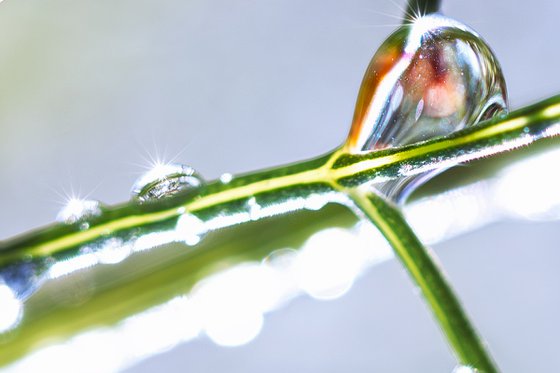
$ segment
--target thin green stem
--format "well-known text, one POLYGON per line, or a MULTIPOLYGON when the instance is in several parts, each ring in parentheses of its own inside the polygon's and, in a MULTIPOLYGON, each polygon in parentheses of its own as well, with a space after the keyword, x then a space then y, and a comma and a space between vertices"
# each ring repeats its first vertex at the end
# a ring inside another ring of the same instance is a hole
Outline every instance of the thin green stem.
MULTIPOLYGON (((494 119, 445 137, 404 147, 361 154, 348 154, 341 148, 318 159, 235 177, 230 183, 212 182, 195 190, 147 203, 132 201, 113 206, 103 206, 100 215, 69 224, 59 223, 0 242, 0 273, 15 273, 21 265, 30 278, 18 279, 18 287, 29 280, 33 292, 36 279, 51 278, 45 287, 68 273, 79 270, 85 261, 91 264, 91 252, 116 243, 132 248, 130 252, 145 251, 173 241, 183 241, 178 251, 187 257, 180 262, 152 271, 147 275, 138 275, 131 267, 118 273, 128 273, 126 279, 114 279, 115 283, 95 290, 95 294, 78 307, 50 303, 47 308, 43 303, 58 299, 21 296, 25 303, 25 317, 12 335, 9 343, 1 348, 0 366, 28 352, 34 345, 50 338, 66 337, 85 329, 115 323, 128 316, 187 292, 195 282, 217 268, 225 259, 230 263, 269 252, 265 241, 229 249, 228 243, 217 243, 208 238, 191 247, 198 237, 213 231, 251 221, 268 221, 270 217, 301 209, 316 210, 328 203, 343 201, 346 197, 339 188, 354 188, 422 172, 504 152, 560 133, 560 96, 556 96, 503 117, 494 119)), ((164 247, 144 255, 150 264, 154 257, 168 258, 164 247)), ((134 263, 142 255, 133 255, 130 261, 134 263)), ((246 235, 256 239, 260 235, 246 235)))
POLYGON ((157 231, 163 228, 173 229, 183 213, 190 213, 205 221, 213 222, 208 229, 212 230, 302 208, 304 199, 321 197, 326 203, 331 200, 335 191, 332 186, 336 183, 346 187, 351 187, 380 182, 403 176, 408 176, 504 152, 560 133, 560 96, 556 96, 500 118, 496 118, 445 137, 403 147, 355 155, 339 150, 317 159, 237 177, 231 183, 225 184, 216 181, 196 190, 143 205, 132 201, 120 205, 105 207, 102 214, 87 221, 89 229, 83 230, 81 224, 56 224, 0 243, 0 267, 27 258, 46 258, 79 248, 107 236, 118 234, 124 237, 157 231), (268 207, 257 216, 248 215, 249 203, 253 197, 260 206, 268 207), (238 218, 226 220, 229 215, 238 218))
POLYGON ((440 326, 461 363, 487 373, 496 372, 496 367, 455 294, 444 276, 443 271, 437 264, 437 259, 434 254, 424 247, 405 220, 399 209, 383 198, 366 189, 354 188, 346 191, 356 206, 380 231, 392 246, 396 254, 414 281, 419 287, 440 326))

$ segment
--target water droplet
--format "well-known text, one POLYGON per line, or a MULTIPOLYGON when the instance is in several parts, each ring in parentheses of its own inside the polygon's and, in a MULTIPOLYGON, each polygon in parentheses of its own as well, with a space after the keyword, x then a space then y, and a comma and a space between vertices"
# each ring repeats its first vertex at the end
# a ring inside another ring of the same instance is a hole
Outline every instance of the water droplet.
MULTIPOLYGON (((507 109, 505 83, 498 62, 488 46, 473 30, 461 23, 439 14, 432 14, 420 18, 409 24, 402 26, 385 41, 374 56, 366 72, 358 97, 352 125, 346 145, 347 150, 352 153, 358 153, 410 144, 448 134, 503 112, 507 109)), ((425 177, 402 178, 394 182, 384 183, 379 189, 388 196, 398 200, 407 194, 405 188, 426 179, 425 177)))
POLYGON ((149 200, 153 200, 168 197, 185 190, 198 188, 204 184, 202 177, 192 168, 188 166, 179 164, 158 164, 136 181, 132 189, 132 195, 140 201, 144 202, 149 200))
POLYGON ((198 244, 205 235, 208 230, 206 226, 202 220, 194 215, 189 213, 184 213, 178 220, 176 227, 176 233, 179 240, 184 242, 188 245, 192 246, 198 244))
POLYGON ((225 173, 221 175, 219 179, 221 183, 226 184, 230 183, 233 179, 233 175, 230 173, 225 173))
MULTIPOLYGON (((101 205, 99 201, 94 200, 90 200, 75 198, 71 198, 61 210, 58 214, 56 219, 61 222, 72 224, 84 219, 91 218, 89 217, 97 216, 101 214, 101 205)), ((89 228, 89 224, 86 228, 89 228)))

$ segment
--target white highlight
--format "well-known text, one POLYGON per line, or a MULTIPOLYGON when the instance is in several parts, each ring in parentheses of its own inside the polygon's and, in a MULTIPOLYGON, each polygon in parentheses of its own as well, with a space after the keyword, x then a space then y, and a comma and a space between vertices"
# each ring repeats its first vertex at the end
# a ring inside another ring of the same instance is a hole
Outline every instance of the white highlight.
POLYGON ((555 171, 554 166, 560 163, 560 150, 556 149, 523 160, 503 170, 493 188, 493 195, 500 209, 515 217, 540 220, 560 219, 560 179, 555 171))
POLYGON ((350 288, 362 267, 363 263, 363 258, 360 252, 359 242, 354 235, 344 229, 332 228, 323 231, 309 238, 298 257, 296 266, 299 283, 302 289, 311 296, 318 299, 335 299, 346 293, 350 288))
POLYGON ((475 373, 479 372, 478 370, 469 366, 460 365, 462 366, 457 366, 453 371, 453 373, 475 373))
POLYGON ((112 328, 103 328, 81 334, 61 344, 46 347, 31 354, 24 359, 6 368, 6 372, 37 372, 49 370, 55 370, 60 373, 89 372, 96 373, 115 372, 126 368, 149 355, 166 351, 181 343, 192 339, 200 334, 200 321, 197 317, 198 313, 193 307, 192 303, 187 297, 178 297, 166 303, 124 320, 112 328))
POLYGON ((101 214, 100 205, 98 201, 88 200, 73 197, 68 200, 66 204, 61 210, 58 214, 56 218, 58 221, 70 224, 74 223, 86 217, 95 216, 101 214))
POLYGON ((176 226, 176 230, 177 238, 182 241, 191 246, 198 244, 204 235, 207 233, 208 229, 204 222, 197 217, 189 213, 184 213, 178 220, 176 226))
POLYGON ((95 250, 95 254, 99 262, 105 264, 115 264, 119 263, 128 257, 132 252, 132 244, 124 242, 120 239, 114 238, 106 241, 99 249, 95 250))
POLYGON ((22 302, 18 299, 10 287, 4 284, 0 283, 0 333, 7 331, 11 329, 17 325, 23 314, 23 306, 22 302))
POLYGON ((72 258, 66 260, 62 260, 55 263, 49 268, 48 274, 51 279, 55 279, 63 276, 68 275, 76 271, 91 267, 99 263, 98 259, 94 253, 90 251, 91 252, 84 253, 72 258))
POLYGON ((221 183, 226 184, 230 183, 233 179, 233 175, 230 173, 225 173, 221 175, 219 179, 221 183))
POLYGON ((285 294, 292 290, 281 273, 266 265, 252 263, 240 265, 206 279, 199 284, 193 291, 193 301, 201 312, 202 327, 208 336, 216 343, 223 346, 239 346, 247 343, 256 337, 262 328, 264 313, 276 308, 281 302, 285 294))
POLYGON ((420 200, 406 206, 405 213, 407 220, 421 240, 427 244, 433 244, 449 238, 480 227, 498 219, 500 215, 496 211, 495 205, 484 197, 490 189, 488 182, 481 182, 457 188, 441 194, 420 200))

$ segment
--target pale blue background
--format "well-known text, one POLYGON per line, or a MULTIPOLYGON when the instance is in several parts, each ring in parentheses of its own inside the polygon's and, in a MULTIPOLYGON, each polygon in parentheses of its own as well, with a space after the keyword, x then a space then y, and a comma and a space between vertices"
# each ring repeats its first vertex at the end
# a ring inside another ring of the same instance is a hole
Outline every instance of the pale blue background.
MULTIPOLYGON (((225 172, 242 172, 311 157, 336 147, 345 138, 362 74, 377 46, 392 29, 397 20, 375 12, 401 15, 392 1, 341 0, 198 0, 134 1, 6 0, 0 4, 0 233, 1 239, 51 221, 71 189, 112 204, 127 199, 131 185, 155 151, 191 165, 211 179, 225 172)), ((262 334, 248 346, 223 349, 202 338, 133 367, 129 372, 372 372, 451 372, 455 363, 434 323, 396 261, 375 267, 343 298, 327 303, 300 298, 282 310, 267 316, 262 334)), ((557 349, 560 326, 558 223, 501 223, 437 246, 445 267, 505 372, 560 371, 557 349)), ((520 106, 559 91, 557 24, 560 4, 554 1, 513 2, 502 0, 444 1, 444 11, 476 28, 494 49, 503 65, 513 106, 520 106)))

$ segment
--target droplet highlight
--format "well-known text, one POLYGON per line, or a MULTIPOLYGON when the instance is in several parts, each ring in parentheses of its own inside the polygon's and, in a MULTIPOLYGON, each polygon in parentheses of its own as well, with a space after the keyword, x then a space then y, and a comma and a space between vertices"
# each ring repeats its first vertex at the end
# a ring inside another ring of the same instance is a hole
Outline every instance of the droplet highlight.
MULTIPOLYGON (((431 14, 419 18, 397 29, 382 45, 372 59, 364 77, 358 97, 351 129, 345 147, 351 153, 360 153, 406 145, 446 135, 506 111, 507 103, 505 82, 498 61, 490 49, 477 33, 462 23, 439 14, 431 14)), ((431 173, 413 177, 403 178, 376 186, 385 194, 395 200, 402 200, 416 186, 435 174, 431 173)))
MULTIPOLYGON (((70 198, 66 204, 60 211, 57 216, 57 220, 68 224, 72 224, 85 219, 100 215, 102 211, 101 210, 101 205, 99 201, 76 198, 70 198)), ((82 226, 87 229, 90 226, 87 223, 82 226)))
POLYGON ((136 181, 132 189, 132 193, 133 197, 142 202, 164 198, 171 196, 186 190, 200 188, 204 183, 203 178, 191 167, 184 165, 171 163, 169 164, 159 164, 146 173, 136 181))

